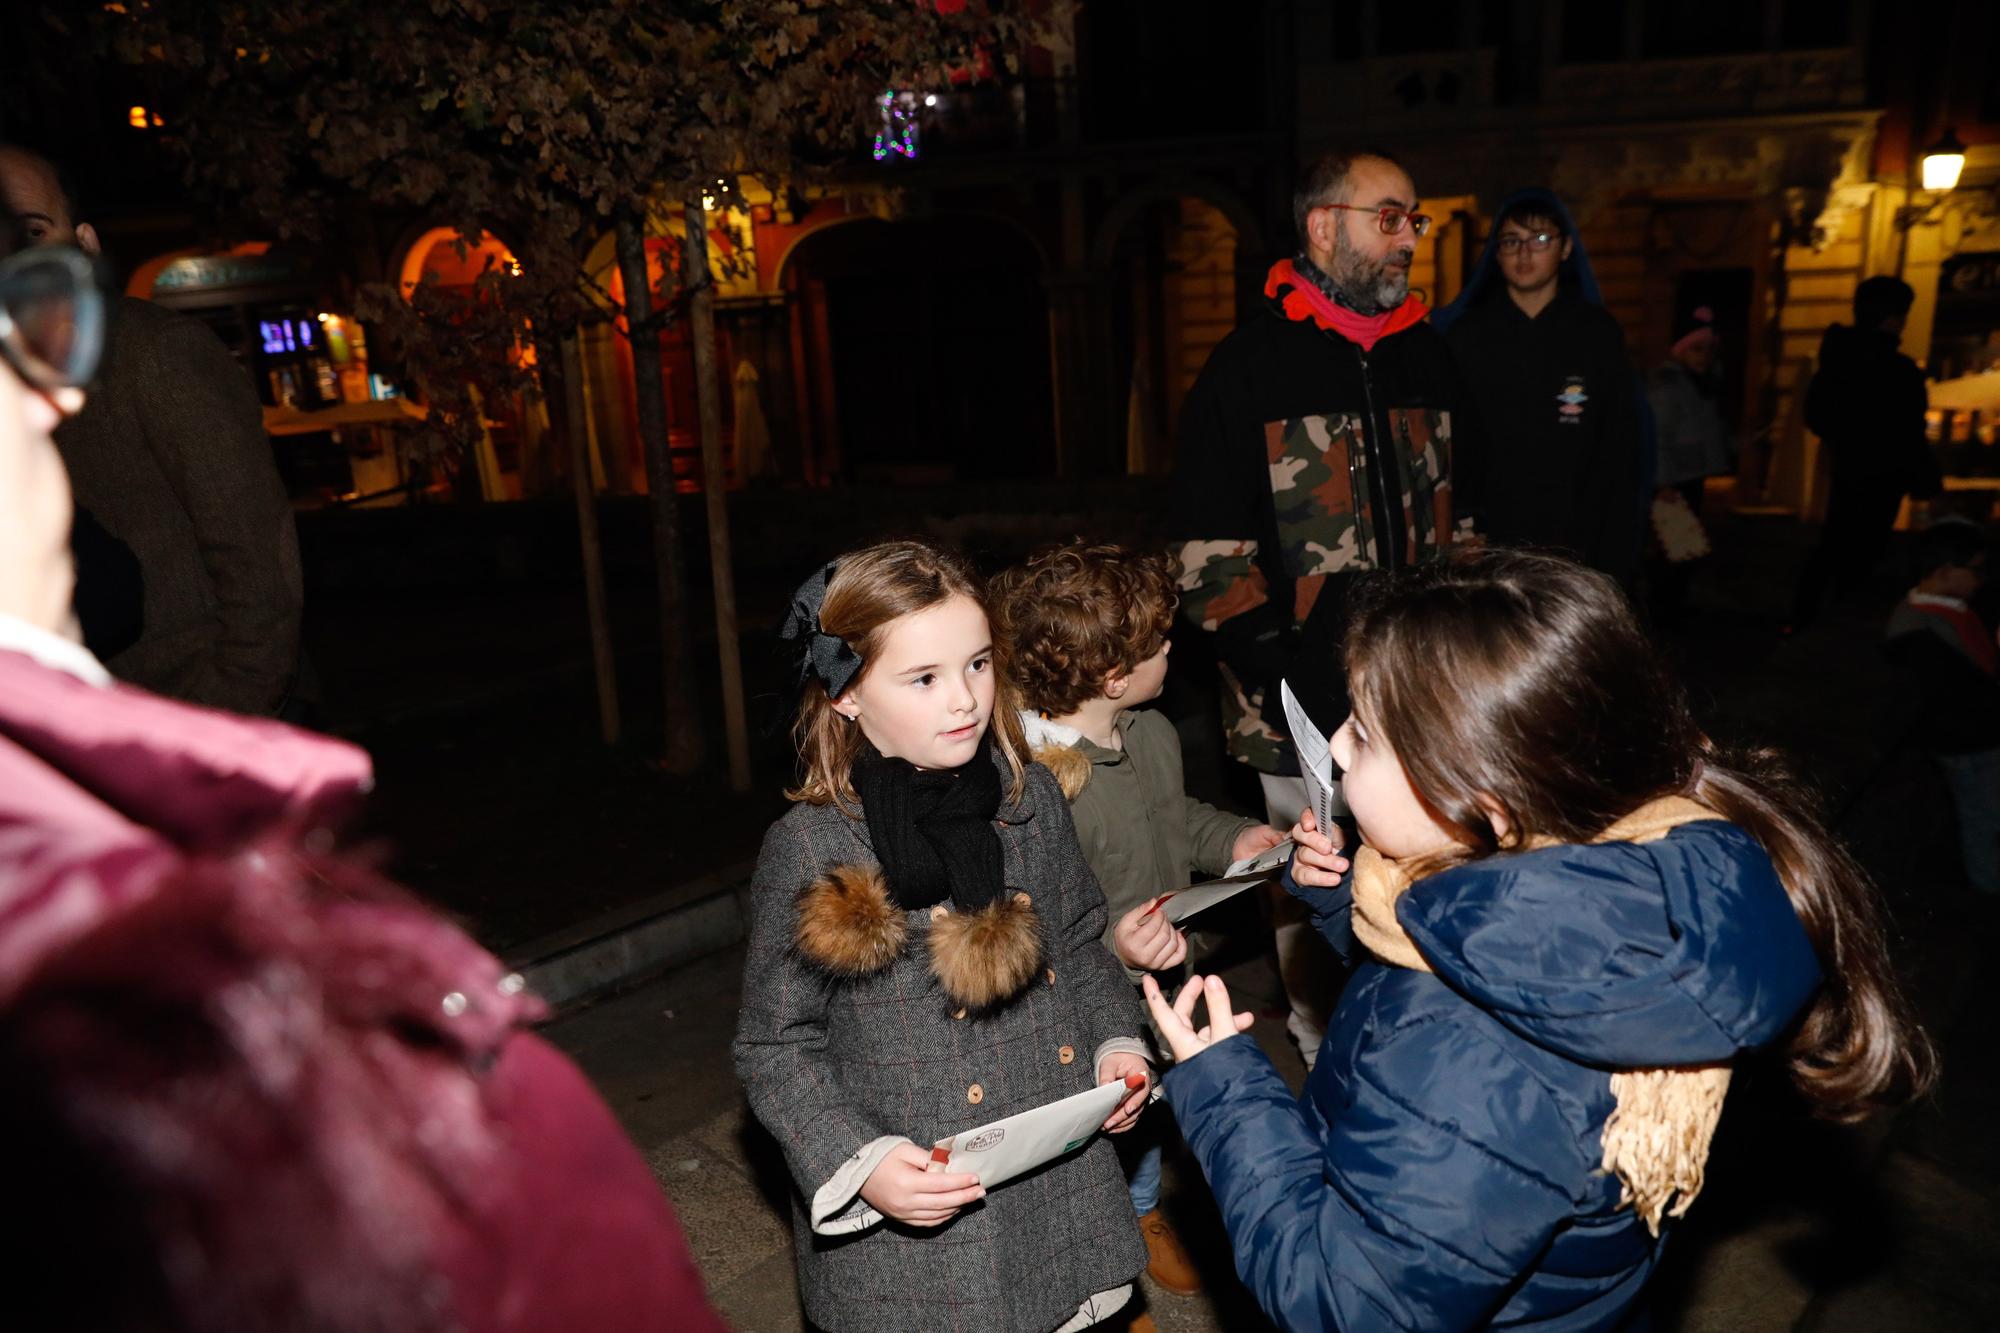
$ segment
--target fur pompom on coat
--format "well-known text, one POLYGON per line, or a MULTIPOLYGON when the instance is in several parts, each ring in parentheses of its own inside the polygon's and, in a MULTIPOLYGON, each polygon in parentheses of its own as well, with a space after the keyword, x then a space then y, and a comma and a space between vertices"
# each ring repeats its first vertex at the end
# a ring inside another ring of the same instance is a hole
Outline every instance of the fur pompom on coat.
POLYGON ((812 882, 800 895, 797 943, 801 955, 830 974, 841 977, 866 977, 887 968, 899 955, 907 938, 906 914, 891 901, 880 868, 872 865, 842 865, 833 867, 812 882))
MULTIPOLYGON (((1028 894, 1017 892, 975 913, 958 912, 942 905, 933 909, 929 936, 930 970, 954 1005, 981 1012, 1017 996, 1042 968, 1044 952, 1039 925, 1028 894)), ((909 935, 905 912, 891 900, 879 866, 851 864, 833 867, 814 880, 800 896, 796 945, 803 957, 827 973, 842 978, 866 977, 888 968, 900 955, 909 935)))

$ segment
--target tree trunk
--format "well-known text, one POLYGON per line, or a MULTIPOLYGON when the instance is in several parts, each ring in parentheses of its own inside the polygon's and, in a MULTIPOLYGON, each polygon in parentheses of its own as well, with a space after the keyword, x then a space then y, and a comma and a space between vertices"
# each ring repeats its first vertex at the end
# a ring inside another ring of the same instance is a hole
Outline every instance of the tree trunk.
POLYGON ((617 744, 621 729, 615 662, 609 626, 601 544, 591 461, 588 403, 578 333, 561 342, 561 361, 565 403, 567 455, 576 504, 602 737, 607 746, 617 744))
POLYGON ((659 327, 655 322, 641 216, 628 209, 618 216, 615 245, 624 288, 628 330, 632 349, 639 424, 649 485, 658 581, 665 719, 663 765, 669 773, 688 774, 700 767, 705 751, 692 671, 679 540, 677 501, 669 452, 666 394, 659 327))
POLYGON ((720 429, 720 388, 716 365, 713 312, 714 290, 709 271, 705 212, 698 203, 685 208, 686 240, 683 268, 692 283, 691 324, 714 599, 731 787, 739 793, 750 790, 749 754, 720 429))

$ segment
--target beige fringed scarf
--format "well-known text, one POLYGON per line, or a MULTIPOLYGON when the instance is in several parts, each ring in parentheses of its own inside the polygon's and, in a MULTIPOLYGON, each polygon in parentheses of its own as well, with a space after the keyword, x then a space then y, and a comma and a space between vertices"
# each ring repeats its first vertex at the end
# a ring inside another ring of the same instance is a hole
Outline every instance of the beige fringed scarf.
MULTIPOLYGON (((1611 1076, 1611 1088, 1616 1104, 1602 1131, 1603 1169, 1617 1176, 1622 1186, 1621 1205, 1631 1204, 1657 1237, 1663 1216, 1681 1217, 1702 1189, 1706 1159, 1730 1080, 1729 1065, 1703 1067, 1623 1070, 1611 1076)), ((1364 846, 1353 857, 1353 929, 1358 940, 1386 964, 1427 972, 1433 971, 1395 917, 1395 902, 1411 885, 1408 869, 1364 846)), ((1653 801, 1608 827, 1593 842, 1653 842, 1684 823, 1721 818, 1715 812, 1678 795, 1653 801)), ((1538 840, 1529 849, 1552 845, 1554 840, 1538 840)))

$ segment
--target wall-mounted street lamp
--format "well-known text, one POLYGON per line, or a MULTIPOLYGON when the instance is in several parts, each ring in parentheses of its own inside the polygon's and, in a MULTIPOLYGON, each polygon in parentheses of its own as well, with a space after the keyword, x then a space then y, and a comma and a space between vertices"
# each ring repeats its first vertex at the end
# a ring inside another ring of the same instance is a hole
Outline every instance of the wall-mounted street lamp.
POLYGON ((1958 140, 1953 130, 1947 128, 1941 137, 1924 151, 1920 166, 1922 186, 1926 192, 1945 193, 1956 188, 1964 165, 1967 151, 1965 145, 1958 140))
POLYGON ((1979 191, 1962 193, 1958 189, 1967 154, 1966 146, 1958 139, 1953 129, 1947 127, 1938 139, 1923 150, 1918 159, 1918 188, 1913 188, 1907 204, 1895 211, 1894 222, 1900 233, 1896 273, 1901 274, 1907 261, 1910 233, 1914 227, 1941 222, 1949 210, 1967 215, 1994 214, 1997 200, 1983 197, 1979 191))

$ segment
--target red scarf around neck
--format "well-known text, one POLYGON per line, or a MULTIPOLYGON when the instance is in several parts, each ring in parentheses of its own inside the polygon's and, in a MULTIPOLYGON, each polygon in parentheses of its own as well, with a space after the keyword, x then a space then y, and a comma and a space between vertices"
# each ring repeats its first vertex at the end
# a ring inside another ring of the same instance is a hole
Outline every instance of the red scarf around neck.
POLYGON ((1280 300, 1284 316, 1295 321, 1310 322, 1321 329, 1334 332, 1361 347, 1363 351, 1371 351, 1381 339, 1422 322, 1429 314, 1426 304, 1412 293, 1398 308, 1371 316, 1359 314, 1332 301, 1311 281, 1297 272, 1289 258, 1277 262, 1270 271, 1264 290, 1265 297, 1280 300))

